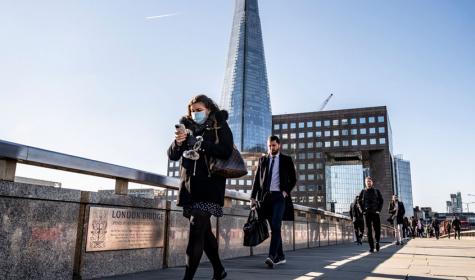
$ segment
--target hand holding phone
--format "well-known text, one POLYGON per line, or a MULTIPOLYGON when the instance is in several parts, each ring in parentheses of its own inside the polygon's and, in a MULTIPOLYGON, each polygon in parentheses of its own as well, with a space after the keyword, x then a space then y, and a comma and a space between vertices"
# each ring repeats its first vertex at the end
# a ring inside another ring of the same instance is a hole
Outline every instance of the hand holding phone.
POLYGON ((186 140, 187 136, 187 134, 185 126, 182 124, 176 124, 175 126, 176 130, 175 135, 175 140, 178 145, 181 146, 184 141, 186 140))

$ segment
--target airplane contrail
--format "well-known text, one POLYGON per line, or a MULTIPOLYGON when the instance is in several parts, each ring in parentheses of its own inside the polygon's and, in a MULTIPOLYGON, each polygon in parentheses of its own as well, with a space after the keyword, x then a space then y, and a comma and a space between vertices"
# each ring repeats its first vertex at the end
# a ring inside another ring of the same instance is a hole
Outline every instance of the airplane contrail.
POLYGON ((169 14, 165 14, 161 15, 151 16, 146 17, 146 19, 152 20, 153 19, 157 19, 167 17, 175 16, 179 14, 180 13, 171 13, 169 14))

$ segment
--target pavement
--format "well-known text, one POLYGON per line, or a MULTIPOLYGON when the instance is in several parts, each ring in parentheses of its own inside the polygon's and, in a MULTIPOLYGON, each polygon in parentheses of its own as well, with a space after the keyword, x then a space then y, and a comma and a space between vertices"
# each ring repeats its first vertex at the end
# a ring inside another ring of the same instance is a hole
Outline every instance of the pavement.
MULTIPOLYGON (((423 239, 411 239, 403 246, 392 243, 383 243, 380 252, 369 254, 367 242, 360 246, 353 244, 345 244, 286 252, 287 263, 277 266, 273 269, 269 269, 264 263, 265 255, 261 255, 225 260, 223 263, 228 273, 227 279, 250 280, 258 279, 263 280, 267 279, 278 280, 285 279, 302 280, 325 279, 349 279, 353 280, 362 279, 415 279, 419 280, 430 279, 475 279, 475 240, 433 239, 423 239)), ((184 266, 153 271, 144 272, 106 278, 102 279, 135 280, 168 279, 182 279, 184 272, 184 266)), ((210 263, 203 263, 198 269, 195 279, 212 279, 212 269, 210 263)))

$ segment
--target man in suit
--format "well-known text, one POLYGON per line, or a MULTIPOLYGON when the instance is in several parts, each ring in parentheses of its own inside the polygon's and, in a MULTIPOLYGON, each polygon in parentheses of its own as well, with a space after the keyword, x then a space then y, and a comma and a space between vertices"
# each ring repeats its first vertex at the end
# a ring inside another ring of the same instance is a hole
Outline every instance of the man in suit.
POLYGON ((269 222, 272 231, 268 257, 265 261, 269 268, 273 268, 277 264, 282 264, 286 262, 285 256, 283 252, 281 232, 282 220, 290 221, 294 220, 294 210, 290 194, 296 183, 296 173, 294 164, 291 157, 280 153, 280 139, 276 136, 270 136, 267 141, 268 149, 268 153, 260 158, 258 167, 255 176, 251 196, 251 207, 254 207, 259 201, 259 218, 266 218, 269 222))

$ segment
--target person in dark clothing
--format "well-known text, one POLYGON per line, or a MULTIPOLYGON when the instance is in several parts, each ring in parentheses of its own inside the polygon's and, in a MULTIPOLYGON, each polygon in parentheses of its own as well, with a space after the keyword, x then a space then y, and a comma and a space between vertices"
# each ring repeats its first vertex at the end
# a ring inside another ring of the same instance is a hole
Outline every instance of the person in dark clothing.
POLYGON ((183 207, 183 215, 189 219, 190 227, 188 245, 186 251, 186 266, 184 279, 193 279, 204 250, 212 265, 214 272, 213 279, 224 279, 227 275, 219 257, 217 240, 212 231, 210 219, 212 215, 218 217, 223 216, 223 210, 226 178, 211 173, 209 166, 210 158, 228 159, 231 155, 233 150, 233 135, 227 123, 228 113, 224 111, 220 111, 213 100, 204 95, 199 95, 191 99, 188 105, 188 114, 180 120, 180 125, 176 125, 175 139, 167 151, 169 159, 175 161, 181 160, 179 192, 176 205, 183 207))
POLYGON ((411 218, 411 234, 413 239, 415 239, 415 238, 417 234, 417 220, 413 215, 411 218))
POLYGON ((404 221, 405 209, 403 202, 399 201, 397 195, 393 195, 392 201, 390 203, 388 211, 390 215, 394 217, 392 221, 393 223, 394 230, 396 242, 396 245, 401 245, 402 243, 402 239, 401 234, 403 222, 404 221))
POLYGON ((402 225, 403 233, 403 238, 408 238, 409 236, 410 229, 409 231, 410 225, 408 217, 404 217, 403 222, 403 227, 402 225))
POLYGON ((378 252, 380 248, 380 240, 381 228, 380 215, 383 205, 384 201, 381 194, 379 190, 375 189, 374 186, 373 179, 369 176, 365 178, 366 188, 362 190, 359 196, 359 200, 360 206, 363 210, 364 215, 367 229, 368 242, 370 247, 370 253, 374 252, 374 248, 378 252), (374 242, 373 233, 374 228, 376 242, 374 242))
POLYGON ((457 216, 456 216, 452 223, 452 227, 454 230, 454 239, 457 239, 457 235, 459 240, 460 240, 461 228, 461 223, 457 216))
POLYGON ((445 226, 445 230, 448 236, 448 239, 450 239, 452 226, 451 222, 449 220, 445 220, 444 222, 445 226))
POLYGON ((439 239, 440 233, 440 221, 436 218, 433 219, 431 224, 434 231, 434 234, 437 240, 439 239))
POLYGON ((364 217, 363 212, 358 201, 359 201, 359 196, 356 196, 354 202, 351 203, 350 208, 350 216, 353 222, 355 234, 357 240, 357 244, 362 245, 362 241, 364 230, 364 217))
POLYGON ((271 239, 268 256, 265 262, 269 268, 273 268, 277 264, 287 263, 283 252, 281 232, 282 220, 294 221, 294 210, 291 198, 291 192, 296 183, 296 173, 294 164, 291 157, 280 153, 280 139, 276 136, 270 136, 267 141, 268 149, 268 154, 261 157, 255 175, 251 196, 251 207, 255 207, 258 201, 260 205, 258 212, 260 218, 264 218, 268 220, 271 227, 271 239))

